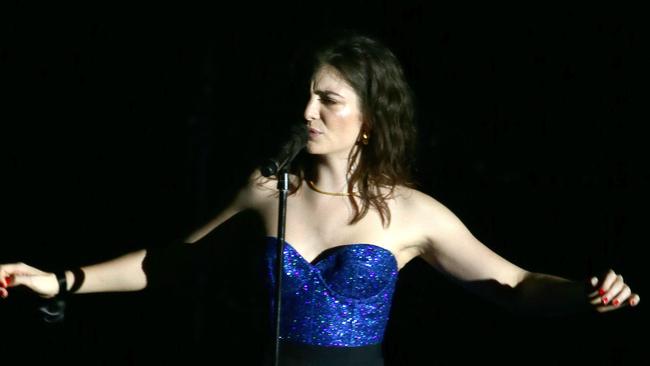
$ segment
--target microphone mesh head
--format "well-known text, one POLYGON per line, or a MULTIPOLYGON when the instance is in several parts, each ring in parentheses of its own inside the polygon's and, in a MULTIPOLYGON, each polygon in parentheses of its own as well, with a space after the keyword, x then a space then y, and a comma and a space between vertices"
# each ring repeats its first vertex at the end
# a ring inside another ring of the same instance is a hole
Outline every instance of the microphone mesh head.
POLYGON ((307 142, 309 135, 308 129, 306 125, 304 124, 295 124, 291 126, 291 136, 296 138, 295 139, 296 143, 300 145, 305 145, 307 142))
POLYGON ((268 159, 261 167, 261 172, 263 176, 268 177, 275 174, 291 162, 307 143, 309 135, 308 129, 305 124, 295 124, 291 125, 289 138, 282 147, 278 155, 273 159, 268 159))

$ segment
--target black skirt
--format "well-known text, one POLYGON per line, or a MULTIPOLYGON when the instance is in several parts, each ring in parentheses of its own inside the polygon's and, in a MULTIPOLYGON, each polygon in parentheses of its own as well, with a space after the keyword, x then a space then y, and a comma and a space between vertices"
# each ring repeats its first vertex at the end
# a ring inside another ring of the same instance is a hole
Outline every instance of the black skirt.
MULTIPOLYGON (((318 346, 289 342, 284 341, 280 343, 280 349, 279 366, 333 366, 383 366, 384 362, 382 351, 381 344, 357 347, 325 346, 318 346)), ((269 348, 265 357, 266 365, 273 366, 273 358, 269 348)))

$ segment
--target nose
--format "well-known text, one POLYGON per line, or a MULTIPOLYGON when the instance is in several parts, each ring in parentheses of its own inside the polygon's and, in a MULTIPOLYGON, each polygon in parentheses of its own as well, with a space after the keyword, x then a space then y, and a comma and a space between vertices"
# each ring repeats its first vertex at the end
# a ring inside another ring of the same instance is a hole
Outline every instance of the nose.
POLYGON ((304 118, 308 121, 312 121, 318 118, 319 115, 318 110, 318 102, 312 97, 311 96, 305 108, 304 114, 304 118))

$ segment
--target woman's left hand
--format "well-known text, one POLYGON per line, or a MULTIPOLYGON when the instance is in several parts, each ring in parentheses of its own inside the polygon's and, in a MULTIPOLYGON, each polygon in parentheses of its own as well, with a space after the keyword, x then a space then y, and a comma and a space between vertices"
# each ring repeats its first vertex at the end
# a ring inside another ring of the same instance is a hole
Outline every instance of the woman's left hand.
POLYGON ((628 305, 632 307, 637 306, 640 301, 640 296, 632 291, 630 287, 624 282, 623 277, 610 269, 601 279, 594 277, 591 278, 591 284, 595 290, 589 294, 589 300, 591 305, 595 306, 595 310, 599 312, 605 312, 619 309, 628 305))

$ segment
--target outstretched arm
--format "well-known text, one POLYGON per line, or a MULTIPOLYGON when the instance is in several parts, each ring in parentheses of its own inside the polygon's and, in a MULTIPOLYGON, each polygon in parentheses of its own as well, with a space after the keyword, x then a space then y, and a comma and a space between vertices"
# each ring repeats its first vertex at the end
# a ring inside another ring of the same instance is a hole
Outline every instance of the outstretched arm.
MULTIPOLYGON (((143 249, 123 255, 111 260, 81 268, 84 274, 84 279, 79 289, 74 293, 117 292, 139 291, 147 287, 147 279, 142 267, 142 263, 147 251, 143 249)), ((59 293, 59 284, 55 274, 43 271, 23 263, 0 264, 0 297, 5 298, 9 295, 8 287, 25 286, 44 298, 51 298, 59 293)), ((76 280, 72 271, 65 271, 65 275, 68 291, 76 280)))
POLYGON ((575 281, 552 275, 527 271, 503 258, 476 239, 456 215, 438 201, 422 193, 418 192, 414 199, 417 216, 423 218, 418 224, 425 235, 420 251, 421 257, 444 274, 458 280, 466 287, 499 304, 518 311, 533 311, 537 313, 548 314, 568 313, 592 306, 599 312, 613 310, 626 305, 636 306, 640 300, 639 295, 633 293, 622 277, 611 271, 601 278, 593 277, 590 281, 575 281))
MULTIPOLYGON (((147 287, 149 280, 143 267, 143 263, 148 253, 148 249, 141 249, 104 262, 82 267, 84 278, 81 286, 74 293, 113 292, 139 291, 147 287)), ((59 283, 54 273, 46 272, 23 263, 12 263, 10 264, 0 264, 0 298, 6 298, 9 294, 9 288, 20 286, 25 286, 44 298, 51 298, 59 293, 59 283)), ((205 225, 195 231, 185 239, 185 243, 194 243, 206 235, 212 230, 237 213, 247 208, 254 207, 263 196, 256 183, 261 175, 257 169, 249 177, 247 184, 241 188, 229 205, 205 225)), ((66 271, 65 275, 68 289, 77 281, 72 271, 66 271)))

